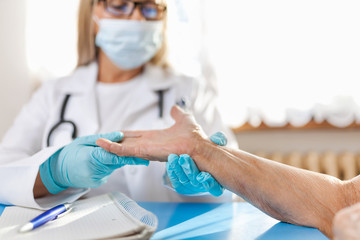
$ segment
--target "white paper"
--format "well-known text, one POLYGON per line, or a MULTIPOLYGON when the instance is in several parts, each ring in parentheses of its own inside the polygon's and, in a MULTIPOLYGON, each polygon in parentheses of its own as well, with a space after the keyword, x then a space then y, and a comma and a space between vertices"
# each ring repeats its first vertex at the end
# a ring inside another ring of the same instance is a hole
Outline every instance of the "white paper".
POLYGON ((156 228, 157 222, 155 215, 143 209, 130 199, 124 195, 119 193, 112 193, 78 201, 72 204, 72 210, 62 217, 48 223, 32 231, 25 233, 20 233, 19 230, 22 225, 42 213, 43 211, 33 209, 18 207, 6 207, 0 218, 0 239, 44 239, 48 240, 65 239, 102 239, 107 238, 109 239, 133 236, 129 239, 144 238, 149 238, 156 228), (151 219, 150 226, 140 221, 146 214, 146 219, 151 219))

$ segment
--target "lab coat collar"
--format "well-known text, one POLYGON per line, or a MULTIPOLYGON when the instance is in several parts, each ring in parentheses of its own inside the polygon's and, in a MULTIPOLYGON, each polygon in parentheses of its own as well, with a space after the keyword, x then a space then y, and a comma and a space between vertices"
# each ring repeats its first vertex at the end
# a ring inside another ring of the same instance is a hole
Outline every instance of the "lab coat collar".
POLYGON ((90 64, 86 66, 82 66, 76 69, 72 75, 70 77, 69 81, 66 82, 61 88, 62 91, 70 94, 83 93, 89 92, 94 89, 95 84, 96 84, 98 72, 98 65, 96 61, 90 63, 90 64))
MULTIPOLYGON (((72 94, 81 93, 85 93, 90 91, 94 89, 97 80, 98 70, 98 65, 96 61, 94 61, 88 65, 77 68, 74 72, 70 77, 69 81, 60 88, 65 92, 72 94)), ((159 67, 148 64, 146 64, 143 73, 138 77, 142 77, 146 78, 147 85, 152 91, 156 92, 156 91, 169 89, 175 83, 175 79, 172 74, 171 70, 165 70, 159 67)))
POLYGON ((164 90, 168 89, 172 86, 174 85, 175 81, 174 75, 172 73, 170 69, 165 69, 165 70, 160 67, 155 66, 148 64, 147 66, 146 64, 143 74, 143 76, 147 78, 146 81, 147 82, 150 89, 155 92, 160 90, 164 90))

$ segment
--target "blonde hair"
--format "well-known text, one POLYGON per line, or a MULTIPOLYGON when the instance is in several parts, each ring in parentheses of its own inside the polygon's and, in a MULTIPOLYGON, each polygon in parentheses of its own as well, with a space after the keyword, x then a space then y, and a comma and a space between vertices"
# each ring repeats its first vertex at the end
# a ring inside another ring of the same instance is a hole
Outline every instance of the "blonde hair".
MULTIPOLYGON (((93 0, 81 0, 79 5, 78 24, 78 40, 77 44, 78 58, 77 67, 87 65, 93 61, 97 58, 97 47, 95 46, 95 42, 94 23, 92 13, 93 15, 93 6, 98 2, 93 0)), ((149 62, 155 65, 160 66, 164 68, 168 67, 166 58, 167 54, 167 40, 166 36, 167 14, 164 18, 163 42, 162 46, 153 58, 149 62)))

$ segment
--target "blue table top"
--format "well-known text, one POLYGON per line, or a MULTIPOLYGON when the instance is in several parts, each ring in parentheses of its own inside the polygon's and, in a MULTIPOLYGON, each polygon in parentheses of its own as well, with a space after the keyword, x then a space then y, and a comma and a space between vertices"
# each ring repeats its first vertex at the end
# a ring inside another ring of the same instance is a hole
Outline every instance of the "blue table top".
POLYGON ((5 207, 5 206, 0 204, 0 217, 2 213, 5 207))
POLYGON ((300 239, 324 240, 329 239, 316 229, 298 226, 281 222, 265 214, 250 204, 245 202, 223 203, 166 203, 140 202, 139 205, 157 215, 159 222, 157 230, 151 239, 224 239, 238 239, 245 240, 249 239, 266 240, 287 240, 291 239, 295 240, 300 239))
MULTIPOLYGON (((290 224, 282 223, 270 217, 251 205, 243 202, 227 203, 173 203, 151 202, 140 202, 139 205, 155 214, 158 218, 159 222, 157 230, 151 239, 206 239, 210 240, 215 239, 235 239, 248 240, 252 239, 263 240, 294 240, 301 239, 324 240, 328 239, 316 229, 297 226, 290 224)), ((6 206, 0 204, 0 216, 6 206)))

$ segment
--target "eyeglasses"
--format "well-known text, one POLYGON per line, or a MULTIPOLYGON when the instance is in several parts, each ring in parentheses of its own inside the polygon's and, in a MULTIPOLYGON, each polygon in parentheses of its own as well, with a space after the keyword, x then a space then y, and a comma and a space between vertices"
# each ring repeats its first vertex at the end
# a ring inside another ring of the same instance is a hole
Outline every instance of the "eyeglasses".
POLYGON ((165 16, 166 8, 166 4, 159 4, 152 1, 141 1, 119 0, 97 0, 100 2, 104 2, 105 10, 109 13, 115 17, 127 17, 131 16, 137 6, 139 6, 141 13, 146 20, 161 20, 165 16))

